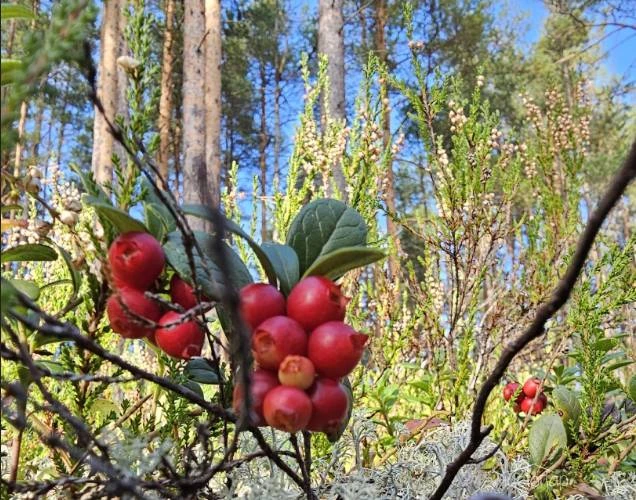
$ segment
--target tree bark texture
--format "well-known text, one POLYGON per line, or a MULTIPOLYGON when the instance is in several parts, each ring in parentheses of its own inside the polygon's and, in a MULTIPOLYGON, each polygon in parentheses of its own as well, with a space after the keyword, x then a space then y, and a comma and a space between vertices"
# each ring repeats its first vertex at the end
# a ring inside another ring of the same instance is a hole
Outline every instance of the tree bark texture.
POLYGON ((166 0, 165 5, 165 26, 163 46, 163 56, 161 76, 161 90, 159 108, 159 119, 158 128, 160 139, 158 158, 158 163, 160 178, 159 185, 167 189, 168 185, 170 147, 172 134, 171 133, 172 129, 171 125, 173 105, 173 71, 174 61, 173 46, 174 36, 173 32, 175 4, 175 0, 166 0), (164 186, 161 181, 166 182, 164 186))

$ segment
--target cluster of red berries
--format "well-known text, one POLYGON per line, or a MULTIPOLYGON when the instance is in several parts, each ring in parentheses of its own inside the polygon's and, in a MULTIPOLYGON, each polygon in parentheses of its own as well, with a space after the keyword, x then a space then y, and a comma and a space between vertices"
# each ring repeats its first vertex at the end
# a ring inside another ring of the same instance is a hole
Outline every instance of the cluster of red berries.
MULTIPOLYGON (((349 374, 360 361, 368 336, 357 332, 343 322, 349 299, 342 294, 339 286, 325 277, 310 276, 297 283, 286 299, 274 286, 262 283, 246 285, 240 292, 241 315, 251 330, 251 347, 257 367, 250 375, 251 413, 248 418, 253 425, 267 425, 280 430, 293 433, 303 430, 330 433, 336 431, 346 417, 350 401, 348 392, 340 380, 349 374)), ((241 410, 244 394, 243 386, 238 382, 234 389, 233 406, 237 414, 241 410)))
POLYGON ((514 410, 517 413, 522 412, 526 414, 535 415, 539 414, 544 410, 548 403, 547 398, 541 389, 541 380, 535 377, 528 379, 519 391, 520 384, 516 382, 510 382, 504 387, 503 394, 504 399, 508 401, 518 393, 515 399, 514 410))
MULTIPOLYGON (((158 302, 147 297, 144 292, 150 291, 165 268, 165 255, 159 242, 151 234, 140 232, 128 232, 117 237, 110 246, 108 254, 108 262, 114 291, 107 303, 107 312, 112 330, 126 338, 147 338, 169 355, 177 358, 186 359, 200 355, 205 336, 202 328, 193 320, 184 317, 184 313, 173 311, 164 311, 158 302), (157 324, 156 328, 150 324, 157 324)), ((174 274, 170 284, 170 293, 172 302, 180 305, 188 311, 198 303, 193 288, 174 274)))

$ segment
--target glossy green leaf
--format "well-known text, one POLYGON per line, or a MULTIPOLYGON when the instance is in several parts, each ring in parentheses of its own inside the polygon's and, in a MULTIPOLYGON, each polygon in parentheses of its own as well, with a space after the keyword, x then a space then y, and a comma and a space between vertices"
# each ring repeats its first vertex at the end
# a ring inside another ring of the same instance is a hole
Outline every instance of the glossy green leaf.
POLYGON ((2 252, 0 259, 2 263, 16 261, 52 261, 56 260, 58 256, 54 249, 48 246, 40 244, 26 244, 14 247, 2 252))
POLYGON ((183 386, 195 393, 202 398, 204 398, 204 394, 202 389, 200 385, 192 380, 189 380, 185 382, 184 381, 183 386))
POLYGON ((261 246, 262 250, 268 257, 273 266, 279 281, 281 291, 287 296, 293 287, 299 280, 299 266, 298 257, 294 250, 289 246, 272 242, 264 242, 261 246))
POLYGON ((35 15, 32 10, 32 9, 24 5, 12 3, 2 3, 0 6, 0 15, 2 20, 17 19, 34 19, 35 15))
POLYGON ((557 415, 551 415, 547 414, 539 417, 532 425, 529 432, 529 450, 532 461, 535 465, 539 465, 559 449, 564 450, 567 446, 567 436, 565 427, 561 418, 557 415))
POLYGON ((85 202, 94 208, 102 222, 106 221, 112 225, 117 231, 119 233, 124 233, 134 231, 149 232, 143 223, 133 218, 124 211, 120 209, 107 204, 92 196, 85 196, 85 202))
POLYGON ((32 281, 23 280, 17 279, 7 279, 15 288, 17 290, 22 293, 28 297, 33 301, 35 301, 39 298, 40 294, 40 288, 32 281))
MULTIPOLYGON (((257 242, 237 224, 224 216, 222 215, 226 230, 244 239, 253 251, 262 267, 270 283, 275 285, 277 276, 275 269, 268 256, 257 242)), ((203 205, 195 204, 185 204, 181 207, 184 213, 208 220, 213 223, 216 219, 213 210, 203 205)))
POLYGON ((144 206, 145 223, 150 233, 160 242, 165 238, 167 231, 166 223, 162 215, 153 204, 145 203, 144 206))
POLYGON ((194 358, 189 361, 185 368, 184 373, 189 379, 200 384, 219 384, 219 378, 218 374, 211 364, 205 358, 194 358))
POLYGON ((382 259, 386 256, 382 250, 373 248, 363 247, 344 247, 324 255, 315 260, 311 266, 305 272, 303 277, 314 275, 325 276, 333 280, 340 278, 347 272, 356 268, 365 266, 382 259))
POLYGON ((293 248, 298 256, 301 276, 320 257, 342 248, 349 247, 362 246, 366 245, 367 227, 365 222, 359 213, 338 200, 328 199, 319 199, 308 204, 299 212, 292 222, 287 239, 287 244, 293 248))
POLYGON ((574 392, 563 386, 556 386, 552 393, 554 404, 563 414, 563 420, 566 421, 571 420, 575 422, 578 420, 581 410, 579 401, 577 396, 574 392))

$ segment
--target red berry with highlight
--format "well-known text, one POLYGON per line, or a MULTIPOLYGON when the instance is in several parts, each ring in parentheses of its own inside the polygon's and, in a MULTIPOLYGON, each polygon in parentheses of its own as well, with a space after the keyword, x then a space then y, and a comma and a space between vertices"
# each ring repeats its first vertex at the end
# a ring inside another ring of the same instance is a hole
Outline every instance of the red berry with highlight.
POLYGON ((327 322, 334 321, 343 321, 346 313, 346 307, 350 299, 343 295, 339 286, 327 278, 319 276, 311 276, 302 280, 294 286, 287 300, 287 315, 299 322, 308 332, 327 322))
POLYGON ((526 381, 523 386, 523 392, 527 398, 534 398, 538 391, 541 384, 541 379, 534 377, 536 378, 531 378, 526 381))
POLYGON ((335 431, 346 416, 349 402, 347 394, 341 384, 333 380, 325 378, 318 378, 313 386, 308 392, 312 405, 312 416, 307 428, 308 430, 327 433, 335 431))
MULTIPOLYGON (((170 294, 172 302, 180 305, 187 310, 192 308, 199 304, 194 291, 194 288, 175 274, 172 278, 170 284, 170 294)), ((208 301, 208 300, 204 295, 201 300, 208 301)))
MULTIPOLYGON (((264 399, 268 392, 279 385, 278 377, 273 373, 262 369, 258 369, 250 374, 250 386, 251 402, 250 421, 252 425, 262 426, 266 424, 263 414, 263 405, 264 399)), ((233 396, 233 408, 236 414, 240 414, 243 403, 244 393, 244 389, 242 384, 239 380, 234 387, 233 396)))
POLYGON ((159 327, 155 332, 155 342, 165 353, 173 357, 187 360, 194 356, 200 356, 205 337, 204 332, 198 324, 194 321, 182 321, 183 314, 173 311, 169 311, 159 319, 159 327))
POLYGON ((265 397, 263 405, 263 411, 266 422, 271 426, 276 429, 292 433, 298 432, 306 427, 310 420, 312 412, 312 405, 311 401, 305 392, 297 388, 281 385, 269 391, 265 397))
POLYGON ((257 327, 252 336, 252 349, 254 358, 260 367, 271 370, 278 370, 280 364, 288 355, 306 355, 307 351, 307 335, 300 325, 292 319, 285 316, 276 316, 266 320, 257 327))
POLYGON ((263 283, 254 283, 244 286, 240 291, 240 312, 245 322, 254 330, 264 321, 275 316, 284 316, 286 312, 286 305, 284 296, 277 288, 269 284, 263 283))
POLYGON ((111 328, 115 332, 126 338, 141 338, 147 336, 152 335, 154 328, 144 324, 143 320, 138 319, 134 315, 139 316, 153 322, 157 322, 160 318, 162 313, 160 306, 154 301, 146 297, 143 292, 130 288, 120 288, 108 299, 106 308, 111 328))
POLYGON ((280 365, 278 372, 278 378, 281 384, 296 387, 302 389, 308 389, 313 383, 316 375, 314 365, 307 357, 296 355, 290 355, 285 358, 280 365))
POLYGON ((160 275, 165 265, 165 256, 162 248, 158 241, 150 234, 141 232, 128 232, 117 237, 110 246, 108 253, 109 264, 115 286, 119 287, 126 286, 142 290, 148 289, 160 275))
POLYGON ((525 413, 531 415, 536 415, 541 413, 545 408, 547 404, 547 398, 542 393, 537 399, 537 401, 533 401, 533 398, 527 397, 521 401, 520 406, 520 410, 525 413))
POLYGON ((341 322, 333 321, 324 324, 315 329, 309 336, 308 349, 308 357, 313 363, 318 374, 325 377, 336 379, 343 377, 350 373, 361 359, 368 336, 357 332, 349 326, 341 322))

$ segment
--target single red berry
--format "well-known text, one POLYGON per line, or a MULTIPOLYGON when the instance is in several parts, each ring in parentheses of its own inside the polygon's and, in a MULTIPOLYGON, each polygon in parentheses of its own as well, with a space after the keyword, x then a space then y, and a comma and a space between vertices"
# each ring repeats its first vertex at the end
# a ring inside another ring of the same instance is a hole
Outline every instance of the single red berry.
POLYGON ((154 301, 146 297, 143 292, 130 288, 120 288, 108 299, 106 308, 111 328, 115 332, 126 338, 140 338, 153 334, 154 328, 145 324, 143 320, 134 316, 136 315, 149 321, 156 322, 160 319, 162 312, 160 306, 154 301))
POLYGON ((538 391, 541 384, 541 380, 535 377, 529 379, 524 383, 523 388, 523 392, 527 398, 534 398, 538 391))
POLYGON ((286 311, 286 306, 285 299, 282 293, 272 285, 264 283, 254 283, 244 286, 240 291, 240 312, 245 322, 254 330, 264 321, 275 316, 284 316, 286 311))
MULTIPOLYGON (((199 304, 193 287, 179 277, 175 274, 172 278, 170 284, 170 294, 172 302, 180 305, 187 310, 192 308, 199 304)), ((208 301, 208 299, 203 295, 201 300, 208 301)))
POLYGON ((308 357, 313 363, 319 375, 329 378, 337 379, 350 373, 361 359, 368 336, 357 332, 349 326, 339 321, 333 321, 324 324, 315 329, 309 336, 308 349, 308 357))
POLYGON ((519 383, 515 382, 510 382, 504 387, 503 392, 503 396, 505 400, 505 401, 509 401, 511 398, 517 391, 520 385, 519 383))
MULTIPOLYGON (((266 424, 263 414, 263 402, 265 397, 268 392, 280 384, 276 375, 269 371, 261 369, 256 369, 250 376, 250 386, 251 402, 250 421, 252 425, 262 426, 266 424)), ((240 414, 242 408, 244 395, 244 389, 242 384, 239 380, 235 385, 233 393, 233 408, 236 414, 240 414)))
POLYGON ((313 384, 315 377, 315 369, 313 363, 306 356, 290 355, 284 358, 279 367, 278 376, 280 383, 284 385, 297 387, 301 389, 307 389, 313 384))
POLYGON ((200 356, 205 337, 204 332, 198 324, 194 321, 182 321, 182 314, 174 311, 169 311, 160 318, 159 322, 159 326, 155 332, 155 340, 158 346, 167 354, 173 357, 183 359, 189 359, 193 356, 200 356))
POLYGON ((146 290, 152 285, 162 272, 165 265, 165 256, 162 248, 158 241, 150 234, 141 232, 128 232, 117 237, 110 246, 108 253, 108 259, 115 287, 127 286, 141 290, 146 290))
POLYGON ((349 401, 346 391, 339 383, 333 380, 325 378, 318 378, 313 386, 308 392, 312 405, 312 417, 306 429, 313 431, 330 433, 337 429, 345 417, 347 412, 349 401))
POLYGON ((276 316, 266 320, 257 327, 252 336, 252 349, 254 358, 260 367, 271 370, 278 370, 280 364, 288 355, 306 355, 307 351, 307 335, 300 325, 292 319, 285 316, 276 316))
POLYGON ((343 295, 340 287, 327 278, 319 276, 310 276, 297 283, 290 293, 287 302, 287 315, 296 320, 309 332, 326 322, 335 321, 343 321, 345 317, 346 307, 350 299, 343 295))
POLYGON ((292 433, 298 432, 306 427, 310 420, 312 411, 312 403, 306 393, 298 388, 280 385, 269 391, 265 397, 263 405, 264 418, 269 425, 276 429, 292 433))
POLYGON ((520 404, 520 410, 526 414, 535 415, 540 414, 544 409, 547 403, 547 398, 543 399, 541 394, 537 399, 538 400, 533 402, 533 398, 527 396, 520 404))

